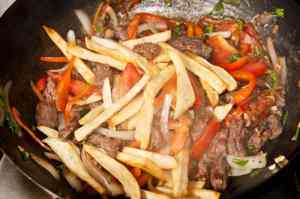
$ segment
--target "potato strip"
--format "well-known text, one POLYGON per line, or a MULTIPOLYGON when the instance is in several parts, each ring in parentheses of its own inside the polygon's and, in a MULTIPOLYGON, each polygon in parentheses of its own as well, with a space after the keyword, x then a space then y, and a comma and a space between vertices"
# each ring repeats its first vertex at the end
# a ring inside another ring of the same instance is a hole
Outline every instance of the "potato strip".
POLYGON ((57 138, 59 137, 59 132, 57 130, 50 128, 46 126, 37 126, 37 129, 41 132, 48 137, 52 137, 57 138))
POLYGON ((101 194, 105 194, 105 189, 103 188, 101 184, 98 183, 95 179, 91 177, 85 168, 80 158, 80 156, 73 146, 69 143, 61 140, 57 138, 47 138, 43 141, 48 144, 52 150, 56 153, 68 169, 78 176, 80 179, 84 181, 92 187, 98 192, 101 194))
POLYGON ((99 164, 119 181, 123 186, 125 191, 131 199, 140 199, 141 197, 141 193, 140 188, 136 180, 129 170, 123 165, 100 150, 92 146, 88 145, 84 145, 83 150, 93 157, 99 164))
POLYGON ((212 106, 217 106, 219 102, 219 94, 204 80, 200 79, 201 84, 206 93, 206 95, 209 101, 212 106))
MULTIPOLYGON (((67 52, 67 42, 63 39, 59 33, 58 33, 53 29, 46 26, 43 26, 43 27, 45 31, 48 35, 49 37, 61 51, 68 59, 72 59, 72 55, 67 52)), ((92 71, 81 59, 77 58, 75 58, 74 61, 74 65, 77 71, 88 83, 93 84, 95 80, 95 75, 92 71)))
POLYGON ((168 53, 175 67, 176 71, 177 80, 176 99, 176 105, 175 109, 174 118, 176 119, 184 113, 193 105, 195 100, 195 96, 192 85, 190 81, 189 77, 184 65, 183 61, 180 56, 176 51, 170 50, 168 53))
POLYGON ((111 107, 107 109, 94 119, 86 124, 75 131, 75 137, 77 141, 80 141, 86 138, 94 130, 110 118, 117 112, 130 102, 145 86, 149 80, 150 78, 148 75, 144 75, 130 90, 127 94, 122 97, 117 101, 110 106, 111 107))
POLYGON ((100 105, 92 109, 85 115, 79 120, 79 124, 82 125, 83 125, 93 120, 98 116, 104 111, 104 106, 102 105, 100 105))
POLYGON ((142 198, 145 199, 170 199, 172 198, 168 196, 160 193, 153 192, 146 190, 142 190, 142 198))
POLYGON ((154 100, 156 96, 167 81, 174 75, 175 71, 174 67, 170 65, 170 67, 162 71, 149 82, 144 92, 144 103, 142 107, 139 115, 139 119, 136 125, 136 131, 135 138, 141 143, 141 147, 142 149, 146 149, 148 147, 150 139, 151 134, 151 130, 153 118, 154 110, 154 100))

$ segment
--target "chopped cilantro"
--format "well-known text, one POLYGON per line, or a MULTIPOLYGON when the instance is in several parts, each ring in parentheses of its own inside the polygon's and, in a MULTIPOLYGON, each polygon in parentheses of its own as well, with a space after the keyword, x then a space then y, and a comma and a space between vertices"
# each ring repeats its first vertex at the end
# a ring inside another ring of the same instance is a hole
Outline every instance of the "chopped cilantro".
POLYGON ((233 53, 235 54, 231 54, 229 57, 229 62, 232 63, 236 62, 237 61, 241 58, 241 55, 238 53, 233 53))
POLYGON ((173 30, 173 33, 175 37, 179 37, 182 33, 183 31, 183 27, 181 23, 180 23, 176 24, 176 25, 173 30))
POLYGON ((284 127, 287 123, 288 119, 288 111, 285 111, 283 115, 283 121, 282 122, 284 127))
POLYGON ((285 15, 285 10, 282 8, 275 8, 274 12, 273 13, 275 16, 280 17, 284 17, 285 15))
POLYGON ((237 158, 233 160, 234 163, 240 166, 244 167, 249 161, 250 160, 237 159, 237 158))
POLYGON ((80 117, 82 117, 86 115, 89 111, 88 109, 84 109, 80 110, 79 114, 80 112, 80 117))
POLYGON ((277 73, 273 70, 269 72, 268 81, 269 82, 272 89, 275 89, 277 87, 278 83, 278 77, 277 73))
POLYGON ((241 2, 240 0, 223 0, 223 3, 232 5, 237 6, 239 6, 241 2))
POLYGON ((214 30, 213 24, 212 26, 211 24, 204 27, 204 32, 207 33, 212 33, 214 30))

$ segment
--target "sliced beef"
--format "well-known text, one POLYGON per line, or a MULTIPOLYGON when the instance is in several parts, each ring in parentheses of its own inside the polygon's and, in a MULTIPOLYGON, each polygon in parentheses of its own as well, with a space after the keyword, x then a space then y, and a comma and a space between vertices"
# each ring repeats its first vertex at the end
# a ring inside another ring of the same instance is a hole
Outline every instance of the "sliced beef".
POLYGON ((191 135, 194 142, 201 134, 203 130, 206 126, 210 118, 211 118, 212 114, 207 108, 203 107, 198 111, 195 112, 195 117, 193 121, 192 129, 191 130, 191 135))
POLYGON ((73 108, 71 113, 71 117, 70 121, 66 122, 64 121, 64 117, 62 113, 59 114, 59 136, 64 139, 67 138, 80 126, 78 122, 80 118, 80 110, 75 109, 73 108))
POLYGON ((107 154, 111 156, 112 157, 116 157, 117 153, 120 151, 124 144, 124 142, 120 140, 112 138, 107 137, 102 135, 98 133, 93 133, 92 135, 88 137, 87 142, 101 148, 107 152, 107 154))
POLYGON ((263 131, 256 129, 254 129, 254 132, 250 137, 247 144, 248 150, 250 153, 251 154, 255 154, 259 152, 263 146, 270 136, 271 132, 270 130, 263 130, 263 131))
POLYGON ((153 59, 160 54, 161 50, 161 48, 158 44, 150 43, 145 43, 143 44, 139 44, 134 47, 133 51, 143 56, 149 60, 151 60, 153 59))
POLYGON ((282 132, 282 128, 281 119, 279 115, 271 114, 267 119, 267 123, 268 127, 267 128, 271 130, 271 134, 269 138, 269 139, 273 140, 271 139, 276 139, 282 132))
POLYGON ((35 116, 37 124, 37 125, 41 125, 46 126, 52 128, 57 128, 58 122, 58 113, 54 104, 51 104, 47 102, 40 101, 37 105, 36 108, 36 112, 35 116))
POLYGON ((48 77, 47 80, 46 87, 43 93, 45 101, 50 104, 54 104, 56 99, 56 84, 54 80, 52 78, 48 77))
POLYGON ((166 141, 163 134, 162 135, 160 124, 161 115, 161 111, 157 111, 154 115, 154 116, 152 124, 152 129, 151 133, 150 144, 151 148, 155 149, 159 149, 163 148, 166 144, 166 141))
POLYGON ((105 64, 96 64, 94 68, 92 69, 95 74, 96 77, 95 84, 97 86, 100 88, 102 88, 103 84, 103 82, 106 78, 110 78, 110 79, 112 78, 113 70, 109 65, 105 64))
POLYGON ((124 41, 128 39, 127 28, 126 26, 117 26, 114 30, 114 36, 117 40, 124 41))
POLYGON ((206 180, 209 179, 209 162, 205 160, 207 159, 204 156, 198 163, 198 171, 196 177, 202 180, 206 180))
POLYGON ((212 52, 212 48, 205 44, 201 39, 197 38, 193 38, 185 36, 182 36, 170 41, 170 43, 173 47, 182 51, 189 51, 196 54, 201 56, 207 59, 209 59, 212 52))
POLYGON ((246 131, 243 120, 242 120, 239 118, 238 118, 232 122, 228 128, 228 135, 227 146, 228 154, 240 157, 242 157, 246 155, 245 143, 244 138, 245 140, 245 131, 246 131))
POLYGON ((217 159, 212 163, 210 173, 210 182, 212 186, 215 190, 219 190, 221 191, 225 190, 227 186, 228 176, 228 168, 229 170, 227 163, 225 159, 225 157, 221 157, 217 159))

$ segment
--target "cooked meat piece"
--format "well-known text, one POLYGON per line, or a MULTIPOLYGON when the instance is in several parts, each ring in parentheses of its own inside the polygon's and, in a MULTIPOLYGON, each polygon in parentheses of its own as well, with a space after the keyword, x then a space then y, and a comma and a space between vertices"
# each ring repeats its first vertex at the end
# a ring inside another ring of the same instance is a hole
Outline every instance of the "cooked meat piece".
POLYGON ((58 122, 58 114, 55 106, 52 104, 45 102, 41 101, 37 104, 36 109, 36 113, 35 117, 37 124, 37 125, 41 125, 46 126, 52 128, 57 128, 58 122))
POLYGON ((238 118, 232 122, 228 128, 228 137, 227 146, 228 154, 240 157, 242 157, 246 155, 246 151, 244 143, 245 135, 245 128, 243 120, 242 120, 239 118, 238 118))
POLYGON ((134 47, 133 51, 143 56, 149 60, 151 60, 153 59, 160 54, 161 50, 161 47, 159 45, 152 43, 145 43, 143 44, 139 44, 134 47))
POLYGON ((182 36, 170 41, 170 43, 173 47, 182 51, 189 51, 196 54, 201 56, 207 59, 209 59, 212 52, 212 48, 206 45, 201 39, 197 38, 193 38, 185 36, 182 36))
POLYGON ((207 16, 203 16, 205 17, 201 17, 198 23, 201 27, 204 27, 208 25, 213 25, 214 29, 214 31, 227 31, 234 32, 239 29, 239 25, 235 20, 229 19, 223 20, 225 19, 217 19, 207 16))
POLYGON ((257 129, 254 129, 254 132, 250 137, 247 144, 248 150, 251 154, 255 154, 259 152, 263 146, 270 136, 271 133, 273 133, 269 130, 261 131, 257 129))
POLYGON ((161 116, 161 111, 157 111, 154 115, 154 116, 152 124, 152 128, 150 144, 151 148, 156 149, 160 149, 164 147, 167 143, 165 139, 164 140, 164 135, 162 134, 160 124, 162 123, 160 122, 161 116))
POLYGON ((210 173, 210 182, 213 188, 220 191, 225 190, 227 186, 228 174, 228 166, 226 161, 224 157, 216 159, 213 163, 212 162, 210 173))
POLYGON ((54 80, 52 78, 48 77, 47 80, 46 87, 43 93, 45 101, 50 104, 54 104, 56 99, 56 84, 54 80))
POLYGON ((194 142, 201 134, 203 130, 206 126, 208 122, 212 115, 212 113, 206 108, 204 107, 199 110, 200 111, 195 112, 195 119, 194 117, 191 133, 191 135, 194 142))
POLYGON ((280 116, 272 114, 273 115, 271 115, 267 118, 268 128, 269 129, 270 129, 272 133, 271 134, 269 138, 269 139, 273 140, 271 139, 276 139, 282 132, 282 127, 281 120, 280 116))
POLYGON ((124 142, 120 140, 112 138, 107 137, 102 135, 98 133, 93 133, 92 135, 88 137, 87 142, 101 148, 107 152, 107 154, 111 156, 112 157, 116 157, 117 153, 120 151, 123 146, 124 142))
POLYGON ((124 41, 128 39, 127 28, 128 27, 123 26, 119 26, 115 28, 114 31, 114 35, 117 40, 124 41))
POLYGON ((66 138, 70 136, 73 132, 75 130, 80 126, 78 122, 80 118, 80 111, 73 108, 72 110, 71 117, 72 117, 69 122, 65 123, 64 118, 62 113, 60 114, 59 115, 59 137, 64 138, 66 138))
POLYGON ((202 180, 207 180, 209 177, 209 172, 208 165, 209 167, 209 162, 205 161, 205 158, 202 158, 198 163, 198 171, 196 177, 202 180))
POLYGON ((81 75, 76 71, 78 70, 72 70, 72 74, 70 75, 72 75, 72 79, 75 80, 79 80, 84 81, 84 80, 81 75))
POLYGON ((228 131, 225 129, 221 129, 223 130, 219 131, 215 137, 207 150, 206 154, 209 160, 213 160, 218 159, 224 157, 227 153, 227 147, 226 147, 228 136, 228 131))
POLYGON ((96 64, 96 66, 92 69, 95 74, 96 77, 95 84, 97 86, 100 88, 102 88, 103 84, 103 82, 106 78, 110 78, 111 80, 113 72, 112 68, 108 65, 104 64, 96 64))

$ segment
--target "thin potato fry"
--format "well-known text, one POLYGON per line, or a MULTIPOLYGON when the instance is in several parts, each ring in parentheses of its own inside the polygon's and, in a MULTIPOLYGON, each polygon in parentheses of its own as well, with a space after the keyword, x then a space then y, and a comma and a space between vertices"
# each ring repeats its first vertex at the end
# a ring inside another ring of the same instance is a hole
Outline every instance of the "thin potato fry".
POLYGON ((150 191, 146 190, 142 190, 142 198, 145 199, 170 199, 172 198, 168 196, 163 194, 157 193, 150 191))
POLYGON ((201 84, 206 93, 208 99, 210 103, 213 107, 218 105, 219 101, 219 94, 204 80, 202 80, 200 79, 201 84))
POLYGON ((188 191, 188 176, 189 154, 189 150, 185 148, 181 150, 175 157, 177 161, 178 165, 175 169, 172 170, 172 174, 173 190, 173 195, 177 197, 187 195, 188 191))
POLYGON ((127 128, 128 130, 132 130, 136 128, 137 123, 140 117, 140 115, 139 117, 140 112, 136 114, 135 115, 128 119, 127 124, 127 128))
POLYGON ((148 151, 134 148, 128 147, 124 147, 123 152, 128 154, 138 156, 149 159, 150 160, 154 162, 158 166, 163 169, 172 169, 176 167, 177 165, 176 159, 171 156, 153 152, 148 151))
POLYGON ((110 82, 109 78, 105 78, 107 79, 104 79, 103 84, 102 94, 103 98, 103 105, 105 109, 109 108, 112 104, 113 103, 112 100, 112 91, 111 89, 110 82))
POLYGON ((100 150, 92 146, 88 145, 84 145, 83 150, 93 157, 99 164, 117 179, 123 186, 124 190, 128 195, 130 198, 135 199, 140 199, 141 197, 141 193, 140 188, 136 180, 129 170, 123 165, 100 150))
POLYGON ((186 63, 185 65, 187 69, 196 75, 200 78, 207 81, 211 87, 213 87, 219 94, 223 93, 226 88, 226 86, 222 80, 214 73, 205 67, 204 67, 196 61, 183 53, 174 48, 169 45, 165 43, 160 43, 160 46, 168 51, 174 51, 183 58, 186 63))
POLYGON ((233 108, 233 104, 226 104, 224 105, 223 105, 215 107, 214 112, 214 114, 217 120, 221 122, 223 121, 232 109, 233 108))
POLYGON ((221 195, 220 193, 212 190, 204 189, 194 189, 189 191, 192 191, 188 194, 193 196, 200 197, 202 199, 219 199, 221 195))
POLYGON ((131 49, 133 49, 135 45, 146 43, 154 43, 167 42, 171 37, 171 31, 169 30, 162 32, 150 35, 151 36, 146 36, 138 39, 130 40, 129 40, 122 42, 123 45, 131 49))
POLYGON ((175 67, 176 71, 177 80, 176 99, 176 105, 175 109, 174 118, 176 119, 182 115, 184 113, 193 105, 195 100, 195 96, 192 85, 190 81, 189 77, 184 65, 183 61, 180 56, 176 51, 172 50, 168 51, 170 57, 175 67))
POLYGON ((102 105, 100 105, 96 107, 91 110, 79 120, 79 124, 84 125, 89 122, 93 120, 98 116, 104 111, 104 106, 102 105))
POLYGON ((87 137, 94 130, 110 118, 117 112, 130 102, 145 86, 149 80, 151 78, 147 75, 144 75, 130 90, 127 94, 122 97, 107 109, 94 119, 83 126, 76 130, 74 134, 77 141, 81 141, 87 137))
POLYGON ((155 177, 161 180, 166 180, 166 176, 161 168, 157 166, 154 162, 147 158, 142 157, 120 152, 117 156, 117 160, 118 160, 130 166, 139 168, 145 171, 155 177))
POLYGON ((225 84, 226 84, 227 90, 232 91, 236 89, 237 87, 237 83, 235 79, 225 70, 222 68, 218 66, 213 65, 203 58, 194 54, 189 53, 189 54, 194 60, 198 62, 202 65, 206 67, 215 73, 218 77, 222 79, 225 84))
POLYGON ((89 175, 82 162, 78 153, 70 143, 61 140, 56 138, 47 138, 43 141, 49 145, 51 149, 55 152, 66 166, 71 171, 75 174, 82 180, 89 184, 92 187, 98 192, 101 194, 105 194, 105 190, 101 184, 100 184, 93 178, 89 175))
POLYGON ((75 104, 81 106, 90 104, 100 101, 102 99, 101 95, 97 94, 99 93, 95 93, 91 95, 85 99, 80 100, 75 102, 75 104))
POLYGON ((90 51, 81 47, 74 45, 68 45, 67 48, 67 52, 72 55, 80 58, 86 60, 99 63, 106 64, 118 70, 124 70, 124 67, 125 69, 127 63, 116 60, 108 56, 101 55, 90 51))
POLYGON ((163 70, 168 67, 169 63, 165 62, 159 62, 161 63, 156 63, 155 65, 158 69, 163 70))
POLYGON ((50 128, 46 126, 37 126, 37 129, 48 137, 51 137, 58 138, 59 134, 59 132, 57 130, 50 128))
POLYGON ((168 53, 165 49, 162 48, 160 54, 156 57, 153 59, 153 63, 157 64, 158 63, 167 63, 171 61, 170 57, 168 53))
POLYGON ((70 185, 70 186, 78 192, 84 191, 83 190, 83 185, 82 183, 74 173, 69 170, 65 168, 63 171, 63 175, 66 180, 70 185))
POLYGON ((139 112, 143 104, 144 100, 143 96, 142 94, 138 96, 127 105, 119 112, 111 118, 109 122, 111 126, 115 126, 120 124, 128 119, 134 115, 139 112))
POLYGON ((139 115, 139 119, 137 123, 136 130, 135 138, 141 143, 141 147, 142 149, 146 149, 148 147, 150 139, 151 133, 151 129, 154 111, 154 101, 155 97, 166 82, 172 77, 175 72, 175 70, 173 66, 170 67, 162 71, 149 82, 144 92, 144 103, 142 107, 139 115))
MULTIPOLYGON (((58 33, 53 29, 46 26, 43 26, 44 29, 50 38, 61 51, 68 59, 71 59, 73 57, 67 51, 67 42, 63 39, 59 33, 58 33)), ((88 83, 93 84, 95 80, 95 75, 92 71, 81 59, 77 58, 75 58, 74 61, 74 65, 77 71, 88 83)))
POLYGON ((164 186, 157 186, 156 189, 158 191, 169 195, 173 195, 173 191, 172 188, 164 186))
POLYGON ((60 175, 56 168, 49 162, 43 158, 42 158, 31 153, 30 156, 32 160, 33 160, 39 165, 48 171, 56 180, 60 180, 60 175))

